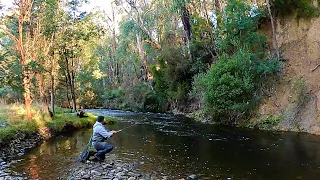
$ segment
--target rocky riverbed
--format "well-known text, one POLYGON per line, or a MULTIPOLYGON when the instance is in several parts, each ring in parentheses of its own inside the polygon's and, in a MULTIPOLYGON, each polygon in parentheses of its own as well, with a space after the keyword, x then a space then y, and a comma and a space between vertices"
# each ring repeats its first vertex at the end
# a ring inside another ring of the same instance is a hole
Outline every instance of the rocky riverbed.
POLYGON ((30 135, 28 135, 21 133, 17 133, 14 139, 8 142, 4 143, 0 143, 0 180, 8 180, 15 179, 13 180, 28 179, 22 174, 20 174, 10 170, 9 167, 13 164, 14 164, 21 160, 12 160, 14 159, 18 159, 18 157, 24 155, 24 154, 27 150, 35 147, 43 141, 44 139, 39 133, 35 133, 30 135))
POLYGON ((22 133, 17 133, 15 138, 9 142, 7 143, 1 143, 0 146, 0 163, 3 161, 8 161, 13 158, 18 156, 22 156, 25 152, 26 150, 34 147, 41 143, 43 139, 39 133, 35 133, 31 135, 26 135, 22 133))
POLYGON ((106 179, 121 180, 125 179, 130 180, 155 179, 155 176, 150 175, 141 173, 138 168, 139 167, 139 163, 134 162, 130 163, 125 163, 117 159, 116 155, 112 154, 109 154, 104 161, 100 162, 94 160, 90 160, 85 163, 77 163, 74 168, 70 170, 68 177, 69 180, 88 179, 106 179))
POLYGON ((9 167, 13 164, 18 162, 20 160, 14 160, 9 163, 5 162, 0 159, 0 180, 20 180, 29 179, 26 177, 24 177, 24 174, 20 174, 16 172, 10 170, 9 167))
MULTIPOLYGON (((140 171, 139 166, 144 162, 137 162, 127 163, 123 162, 117 158, 115 154, 107 154, 105 161, 99 162, 92 160, 88 161, 85 163, 77 163, 74 168, 70 170, 68 176, 68 180, 92 179, 99 179, 120 180, 166 180, 171 178, 160 174, 153 173, 151 174, 140 171)), ((179 180, 185 180, 197 179, 196 175, 191 175, 184 178, 180 178, 179 180)))

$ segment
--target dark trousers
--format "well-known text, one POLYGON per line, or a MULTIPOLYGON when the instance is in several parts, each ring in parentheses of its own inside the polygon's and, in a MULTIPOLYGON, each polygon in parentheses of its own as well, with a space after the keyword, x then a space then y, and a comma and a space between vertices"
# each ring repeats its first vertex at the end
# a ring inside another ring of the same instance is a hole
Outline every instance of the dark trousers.
POLYGON ((96 155, 100 157, 102 159, 106 158, 105 157, 105 154, 109 152, 113 149, 113 145, 109 143, 105 142, 93 142, 92 144, 93 146, 97 151, 96 155))

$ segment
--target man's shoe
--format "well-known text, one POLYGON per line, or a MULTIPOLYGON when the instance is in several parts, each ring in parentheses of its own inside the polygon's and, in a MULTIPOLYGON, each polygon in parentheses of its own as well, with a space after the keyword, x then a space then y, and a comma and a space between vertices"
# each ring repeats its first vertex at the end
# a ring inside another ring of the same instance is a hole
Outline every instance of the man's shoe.
POLYGON ((103 161, 103 159, 96 154, 94 154, 94 157, 99 161, 103 161))

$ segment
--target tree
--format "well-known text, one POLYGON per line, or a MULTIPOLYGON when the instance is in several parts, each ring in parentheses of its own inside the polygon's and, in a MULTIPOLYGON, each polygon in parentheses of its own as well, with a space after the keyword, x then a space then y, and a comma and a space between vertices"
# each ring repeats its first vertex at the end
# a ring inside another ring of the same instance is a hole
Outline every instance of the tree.
POLYGON ((30 68, 30 63, 32 60, 32 41, 33 35, 29 27, 32 14, 33 0, 20 0, 16 3, 18 8, 13 17, 17 22, 17 34, 8 28, 6 24, 1 25, 2 30, 14 41, 15 48, 19 55, 20 62, 22 75, 22 83, 24 91, 24 97, 26 112, 26 117, 28 120, 32 120, 31 107, 32 100, 31 95, 31 80, 32 72, 30 68))
POLYGON ((273 47, 276 52, 277 61, 278 60, 280 60, 280 53, 279 49, 276 35, 276 31, 274 23, 274 17, 272 11, 271 12, 270 1, 268 0, 266 0, 267 7, 270 19, 272 31, 273 47))
POLYGON ((255 108, 259 100, 261 84, 268 78, 275 73, 280 70, 280 63, 276 60, 266 58, 266 37, 257 32, 259 20, 262 14, 258 9, 254 9, 248 4, 239 0, 230 0, 224 10, 221 23, 216 32, 217 45, 219 52, 218 60, 215 65, 212 65, 209 71, 205 74, 198 76, 194 84, 195 91, 200 89, 200 93, 204 93, 205 97, 206 108, 209 114, 217 121, 230 123, 241 119, 245 116, 250 115, 251 110, 255 108))

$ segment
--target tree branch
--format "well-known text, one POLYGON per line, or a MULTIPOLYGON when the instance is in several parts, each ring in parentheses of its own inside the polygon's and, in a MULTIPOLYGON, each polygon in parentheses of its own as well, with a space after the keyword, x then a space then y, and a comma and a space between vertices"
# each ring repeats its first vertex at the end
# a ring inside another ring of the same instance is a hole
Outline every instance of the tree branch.
POLYGON ((13 33, 11 33, 6 27, 5 28, 3 24, 2 26, 1 24, 0 29, 4 31, 3 32, 9 36, 16 44, 18 41, 17 37, 14 36, 13 33))
POLYGON ((318 64, 318 65, 309 71, 314 72, 319 66, 320 68, 320 64, 318 64))

